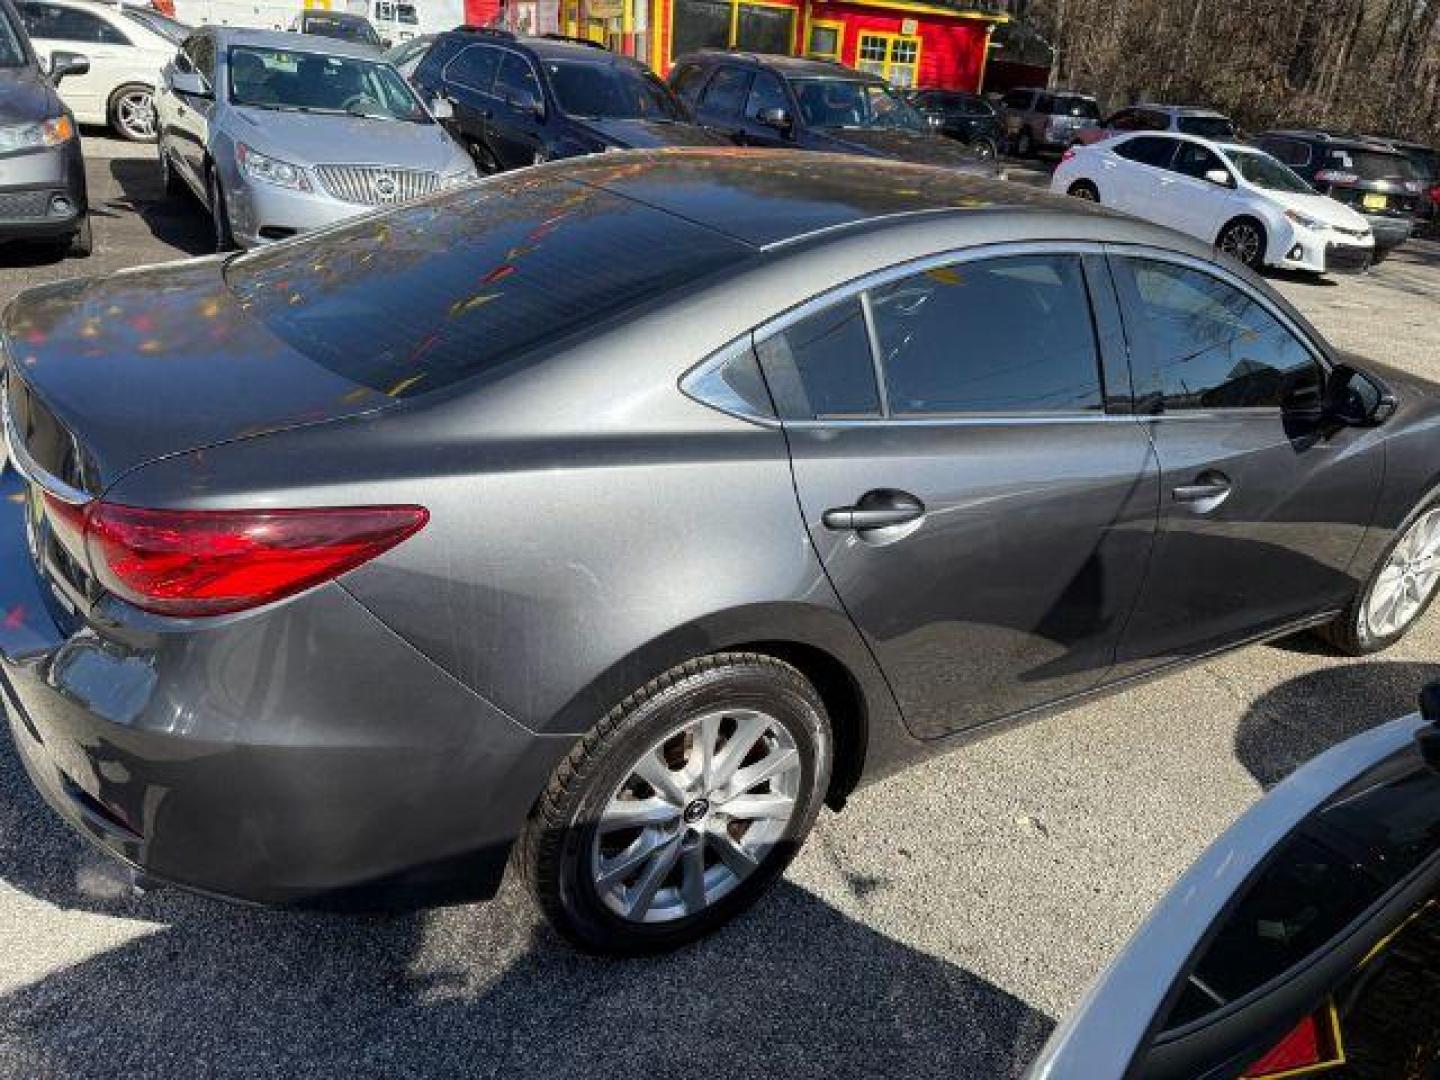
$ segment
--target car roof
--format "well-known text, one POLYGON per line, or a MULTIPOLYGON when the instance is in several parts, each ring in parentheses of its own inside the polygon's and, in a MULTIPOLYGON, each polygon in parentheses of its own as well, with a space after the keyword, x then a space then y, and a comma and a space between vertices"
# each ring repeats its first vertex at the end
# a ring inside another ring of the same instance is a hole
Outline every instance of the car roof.
POLYGON ((380 59, 372 47, 362 43, 354 43, 321 36, 282 31, 261 30, 224 26, 209 26, 200 28, 215 35, 219 46, 246 45, 283 50, 374 60, 380 59))
POLYGON ((1177 105, 1148 102, 1143 102, 1126 107, 1131 108, 1141 108, 1161 111, 1176 115, 1213 117, 1223 119, 1228 119, 1223 113, 1207 107, 1183 105, 1177 105))
POLYGON ((1289 138, 1317 143, 1340 149, 1370 151, 1383 154, 1393 154, 1400 155, 1400 151, 1395 149, 1386 141, 1376 141, 1358 136, 1342 135, 1315 129, 1275 129, 1262 132, 1259 137, 1272 137, 1289 138))
POLYGON ((1166 230, 1142 223, 1086 202, 1054 195, 1042 189, 938 167, 817 152, 696 148, 590 156, 548 166, 568 179, 601 189, 712 230, 755 248, 773 249, 839 230, 854 230, 927 214, 974 215, 986 212, 1044 213, 1049 219, 1070 219, 1084 232, 1098 228, 1117 239, 1158 242, 1184 250, 1209 251, 1166 230))
POLYGON ((634 58, 615 53, 596 42, 559 35, 526 35, 489 27, 461 26, 437 35, 443 38, 454 38, 476 44, 488 44, 529 49, 538 59, 557 58, 582 59, 598 62, 610 61, 638 66, 644 66, 634 58))
POLYGON ((676 65, 685 61, 727 62, 769 68, 786 77, 839 77, 868 82, 885 82, 880 76, 867 72, 863 72, 829 60, 732 50, 702 49, 676 61, 676 65))

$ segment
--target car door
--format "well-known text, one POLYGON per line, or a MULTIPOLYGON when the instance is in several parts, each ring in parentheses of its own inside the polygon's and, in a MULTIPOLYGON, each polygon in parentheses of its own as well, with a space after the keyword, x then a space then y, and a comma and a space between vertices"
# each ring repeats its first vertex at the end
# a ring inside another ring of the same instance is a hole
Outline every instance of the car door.
POLYGON ((754 74, 746 99, 736 140, 739 144, 762 147, 783 147, 790 144, 789 134, 796 122, 797 110, 787 91, 784 81, 772 72, 761 70, 754 74), (782 109, 789 119, 790 127, 782 129, 763 123, 760 119, 761 113, 768 109, 782 109))
POLYGON ((1133 602, 1151 543, 1158 498, 1158 476, 1144 428, 1128 413, 1128 387, 1112 309, 1099 309, 1101 351, 1086 290, 1110 305, 1102 263, 1071 249, 1032 245, 981 257, 965 255, 892 271, 791 315, 782 325, 757 333, 757 352, 786 427, 802 514, 830 581, 882 665, 913 730, 923 738, 945 735, 1086 690, 1102 680, 1133 602))
POLYGON ((216 42, 212 34, 202 33, 193 36, 184 54, 196 73, 200 75, 208 92, 199 94, 176 94, 175 124, 177 137, 176 143, 197 187, 204 191, 206 163, 209 152, 211 126, 215 115, 218 87, 217 74, 218 68, 216 42))
POLYGON ((501 53, 494 83, 494 101, 486 127, 490 147, 504 169, 520 168, 544 160, 543 144, 544 130, 544 101, 538 76, 529 59, 522 54, 506 50, 501 53))
POLYGON ((478 147, 482 154, 486 153, 487 127, 494 108, 494 83, 502 53, 492 46, 476 44, 464 48, 443 67, 441 77, 441 93, 451 103, 453 116, 447 121, 447 126, 460 143, 475 154, 478 147))
POLYGON ((1169 168, 1161 178, 1157 201, 1157 220, 1208 243, 1215 243, 1223 226, 1238 212, 1234 174, 1216 153, 1198 143, 1181 140, 1169 168), (1207 177, 1212 173, 1222 173, 1229 178, 1228 184, 1219 184, 1207 177))
POLYGON ((1150 220, 1159 220, 1162 204, 1161 189, 1176 148, 1176 139, 1160 136, 1135 136, 1111 143, 1104 149, 1101 165, 1102 177, 1108 177, 1108 184, 1101 183, 1101 201, 1116 208, 1150 220))
POLYGON ((87 74, 68 76, 61 84, 61 95, 80 121, 92 123, 106 122, 109 95, 130 76, 135 50, 126 36, 97 15, 62 3, 43 3, 36 0, 24 0, 17 6, 38 54, 47 57, 56 50, 77 52, 86 56, 90 64, 87 74))
POLYGON ((733 142, 743 142, 745 135, 743 110, 749 94, 752 78, 751 70, 731 65, 721 65, 706 84, 699 97, 696 107, 696 121, 708 130, 733 142))
POLYGON ((1346 570, 1369 523, 1381 479, 1382 453, 1372 451, 1375 429, 1336 427, 1318 417, 1325 369, 1320 352, 1296 320, 1240 279, 1211 263, 1167 253, 1114 255, 1111 259, 1130 343, 1137 413, 1143 415, 1159 461, 1162 491, 1160 527, 1145 587, 1121 644, 1117 675, 1216 648, 1342 605, 1355 588, 1346 570))

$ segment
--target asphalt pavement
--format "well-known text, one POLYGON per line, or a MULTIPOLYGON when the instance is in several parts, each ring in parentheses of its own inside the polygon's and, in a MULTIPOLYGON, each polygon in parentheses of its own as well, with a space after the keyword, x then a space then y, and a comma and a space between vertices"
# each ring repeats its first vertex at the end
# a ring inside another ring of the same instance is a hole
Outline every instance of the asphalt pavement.
MULTIPOLYGON (((508 885, 495 903, 399 916, 358 918, 242 909, 165 890, 133 898, 115 869, 61 826, 31 791, 11 750, 0 742, 0 1077, 39 1080, 96 1077, 634 1077, 638 1080, 905 1076, 987 1080, 1014 1076, 1179 873, 1268 786, 1333 742, 1410 710, 1420 685, 1440 675, 1440 616, 1432 614, 1396 649, 1362 661, 1339 659, 1308 637, 1244 650, 1132 691, 983 741, 858 793, 841 815, 827 812, 784 883, 748 916, 699 946, 666 958, 616 963, 575 955, 541 926, 518 890, 508 885)), ((87 136, 98 254, 82 262, 0 251, 0 303, 30 284, 205 251, 209 226, 198 207, 163 199, 151 149, 124 146, 87 136)), ((1440 244, 1416 242, 1362 279, 1274 279, 1337 344, 1440 378, 1440 244)))

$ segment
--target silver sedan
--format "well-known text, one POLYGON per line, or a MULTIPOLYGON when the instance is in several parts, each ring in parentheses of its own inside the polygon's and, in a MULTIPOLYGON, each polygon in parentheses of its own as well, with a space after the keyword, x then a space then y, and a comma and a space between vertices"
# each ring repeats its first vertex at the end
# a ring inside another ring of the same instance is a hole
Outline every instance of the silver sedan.
POLYGON ((360 47, 332 40, 272 32, 206 27, 189 36, 163 70, 155 101, 159 158, 167 193, 178 196, 192 190, 211 212, 217 250, 255 246, 467 182, 476 176, 474 164, 394 68, 360 47))

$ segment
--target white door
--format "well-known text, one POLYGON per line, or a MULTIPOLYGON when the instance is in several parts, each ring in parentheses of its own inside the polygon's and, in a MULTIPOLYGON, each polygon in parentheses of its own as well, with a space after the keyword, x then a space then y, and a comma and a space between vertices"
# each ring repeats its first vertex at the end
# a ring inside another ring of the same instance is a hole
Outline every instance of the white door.
POLYGON ((1149 220, 1163 221, 1162 183, 1168 176, 1168 168, 1176 148, 1176 140, 1161 136, 1143 135, 1106 145, 1104 154, 1115 158, 1115 168, 1107 173, 1114 176, 1114 198, 1107 198, 1102 187, 1102 201, 1124 211, 1149 220))
POLYGON ((1223 225, 1234 216, 1236 197, 1234 188, 1216 183, 1206 177, 1209 172, 1223 172, 1235 182, 1234 174, 1215 153, 1199 143, 1181 142, 1163 187, 1162 221, 1207 243, 1215 242, 1223 225))

